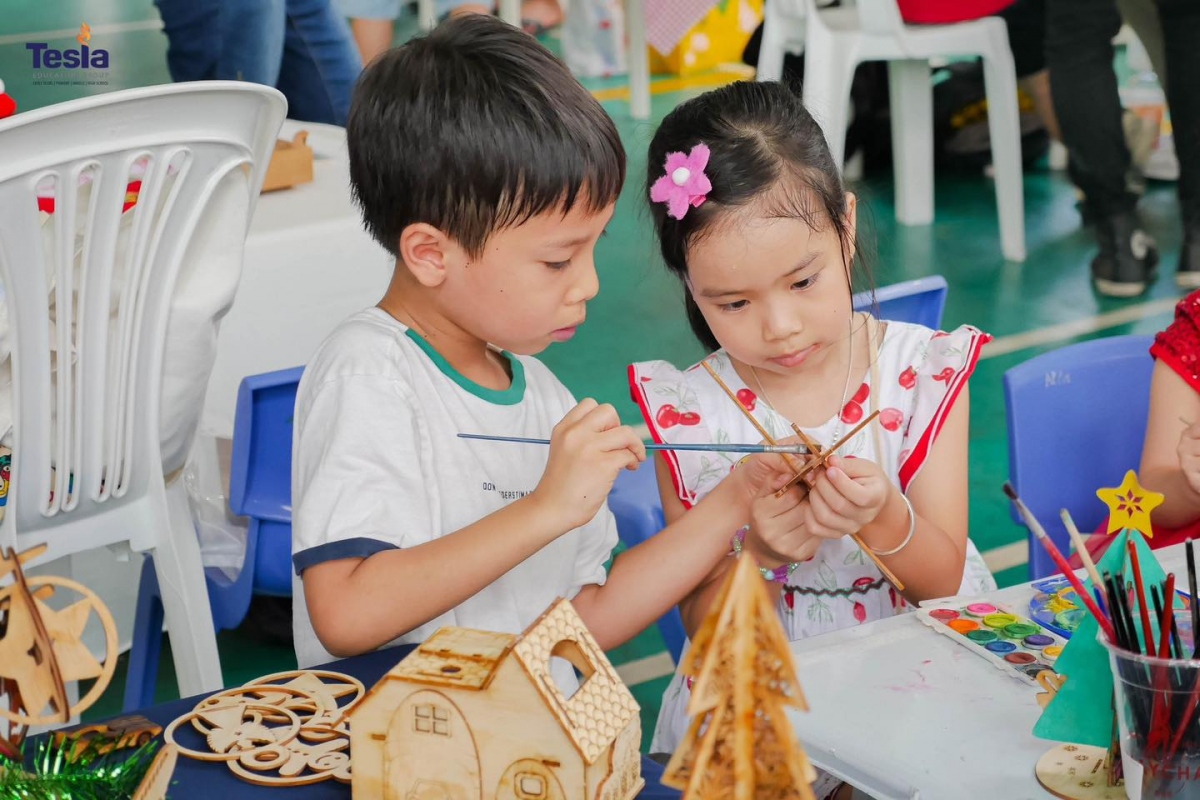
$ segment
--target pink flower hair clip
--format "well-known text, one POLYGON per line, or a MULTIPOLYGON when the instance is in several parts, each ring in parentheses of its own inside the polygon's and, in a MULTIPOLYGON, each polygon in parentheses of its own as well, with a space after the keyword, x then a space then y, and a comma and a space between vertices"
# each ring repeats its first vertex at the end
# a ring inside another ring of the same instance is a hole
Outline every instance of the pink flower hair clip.
POLYGON ((667 215, 682 221, 689 207, 697 207, 704 203, 713 186, 704 171, 710 156, 709 148, 703 144, 696 144, 689 153, 673 152, 667 155, 665 163, 665 174, 654 183, 650 191, 650 199, 654 202, 667 203, 667 215))

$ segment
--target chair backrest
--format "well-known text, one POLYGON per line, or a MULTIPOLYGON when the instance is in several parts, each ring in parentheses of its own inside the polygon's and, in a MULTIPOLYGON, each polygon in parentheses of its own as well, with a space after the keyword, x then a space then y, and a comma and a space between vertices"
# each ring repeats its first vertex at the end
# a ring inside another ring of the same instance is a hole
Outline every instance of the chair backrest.
MULTIPOLYGON (((654 458, 648 458, 634 472, 624 471, 618 475, 608 499, 608 506, 614 515, 620 540, 627 547, 633 547, 659 532, 665 525, 664 515, 656 479, 654 458)), ((668 651, 677 664, 687 637, 679 610, 675 607, 668 611, 658 622, 658 627, 668 651)))
POLYGON ((53 557, 129 539, 138 550, 151 547, 165 535, 165 504, 159 436, 162 366, 170 303, 182 259, 240 250, 287 103, 276 89, 240 82, 205 82, 150 87, 93 96, 0 120, 0 268, 11 325, 13 388, 13 440, 12 481, 0 543, 21 546, 45 540, 53 557))
MULTIPOLYGON (((1066 507, 1082 533, 1092 532, 1105 517, 1106 508, 1096 495, 1097 489, 1119 485, 1126 470, 1138 469, 1146 426, 1153 361, 1148 353, 1153 337, 1124 335, 1071 344, 1035 357, 1008 370, 1003 377, 1007 424, 1010 479, 1016 491, 1063 553, 1069 551, 1069 536, 1060 519, 1060 510, 1066 507)), ((1030 578, 1037 579, 1058 571, 1055 565, 1031 534, 1029 545, 1030 578)))
POLYGON ((303 366, 245 377, 240 384, 237 401, 232 445, 229 504, 235 514, 283 523, 291 522, 291 475, 294 407, 298 385, 303 372, 303 366))
POLYGON ((935 275, 889 285, 872 292, 864 292, 853 295, 854 310, 868 311, 880 319, 917 323, 936 330, 941 326, 948 288, 945 278, 939 275, 935 275))

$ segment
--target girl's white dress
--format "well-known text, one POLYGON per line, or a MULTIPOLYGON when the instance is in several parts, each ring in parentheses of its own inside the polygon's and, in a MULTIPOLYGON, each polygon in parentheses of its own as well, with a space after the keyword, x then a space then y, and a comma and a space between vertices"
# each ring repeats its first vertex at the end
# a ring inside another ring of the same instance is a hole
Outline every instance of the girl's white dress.
MULTIPOLYGON (((975 368, 981 348, 991 337, 968 325, 947 334, 909 323, 888 322, 873 366, 863 383, 851 392, 840 414, 804 432, 827 447, 846 433, 875 408, 881 416, 841 448, 839 454, 875 460, 904 492, 918 473, 957 396, 975 368)), ((789 639, 795 640, 890 616, 905 610, 906 603, 849 537, 823 543, 814 558, 800 565, 785 583, 778 612, 789 639)), ((630 388, 657 443, 760 442, 761 436, 699 363, 683 371, 662 360, 632 364, 629 369, 630 388)), ((690 451, 664 451, 679 498, 689 508, 718 484, 740 458, 739 454, 690 451)), ((789 422, 767 405, 733 370, 729 356, 721 349, 705 359, 772 436, 781 439, 793 435, 789 422)), ((687 729, 688 688, 678 671, 664 696, 650 752, 673 752, 687 729)), ((974 545, 969 541, 961 593, 980 594, 997 586, 974 545)))

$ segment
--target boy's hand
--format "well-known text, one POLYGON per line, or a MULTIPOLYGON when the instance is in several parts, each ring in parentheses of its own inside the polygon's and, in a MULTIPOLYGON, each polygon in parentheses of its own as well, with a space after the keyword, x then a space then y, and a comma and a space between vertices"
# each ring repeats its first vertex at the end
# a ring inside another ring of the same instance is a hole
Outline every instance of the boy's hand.
POLYGON ((802 505, 805 529, 812 535, 832 539, 854 534, 877 518, 887 501, 893 486, 879 466, 870 460, 833 456, 828 460, 826 469, 818 470, 810 492, 802 505))
POLYGON ((1200 496, 1200 423, 1193 423, 1183 431, 1177 448, 1181 469, 1188 484, 1194 493, 1200 496))
POLYGON ((614 480, 621 469, 636 469, 645 458, 645 446, 630 427, 621 425, 617 412, 610 404, 600 405, 588 398, 583 400, 556 425, 551 436, 550 453, 545 471, 532 495, 562 521, 563 533, 585 524, 593 518, 611 490, 614 480))

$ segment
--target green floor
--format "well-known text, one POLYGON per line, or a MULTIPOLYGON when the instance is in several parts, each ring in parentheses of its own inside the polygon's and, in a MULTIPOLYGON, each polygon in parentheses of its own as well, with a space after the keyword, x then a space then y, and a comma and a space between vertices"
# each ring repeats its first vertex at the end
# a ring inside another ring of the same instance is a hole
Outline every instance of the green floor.
MULTIPOLYGON (((1140 207, 1149 232, 1158 239, 1163 252, 1164 272, 1148 295, 1130 302, 1098 298, 1089 286, 1090 233, 1081 228, 1073 191, 1064 176, 1040 169, 1025 176, 1028 259, 1024 264, 1006 263, 1000 255, 993 186, 985 177, 938 177, 934 225, 908 228, 894 224, 891 180, 880 176, 854 188, 860 195, 861 236, 875 252, 869 262, 878 285, 931 274, 943 274, 951 284, 945 326, 972 323, 998 337, 987 350, 972 383, 972 538, 993 564, 1002 586, 1026 580, 1023 532, 1011 521, 1000 487, 1006 476, 1005 422, 1000 381, 1005 370, 1034 355, 1082 338, 1123 333, 1149 333, 1162 328, 1171 318, 1170 299, 1179 296, 1172 279, 1181 237, 1173 185, 1152 185, 1140 207)), ((627 422, 641 421, 627 391, 623 366, 634 359, 665 358, 684 365, 702 354, 687 329, 677 287, 656 260, 640 197, 645 150, 654 122, 691 92, 655 94, 651 122, 632 121, 625 101, 607 103, 628 148, 630 180, 608 234, 598 246, 602 291, 589 308, 589 321, 570 344, 552 347, 543 358, 575 393, 616 404, 627 422)), ((152 23, 158 18, 149 0, 62 0, 53 4, 22 0, 4 0, 5 13, 0 16, 0 77, 24 110, 99 91, 166 82, 165 39, 152 23), (113 55, 108 86, 33 86, 26 41, 72 42, 81 20, 92 26, 93 46, 105 47, 113 55)), ((220 642, 227 683, 292 666, 290 648, 267 645, 242 630, 222 634, 220 642)), ((661 675, 661 640, 653 629, 612 654, 615 663, 645 676, 661 675)), ((659 676, 635 684, 634 691, 643 706, 645 732, 650 733, 666 678, 659 676)), ((119 707, 123 667, 106 698, 89 716, 109 714, 119 707)), ((175 686, 165 657, 159 697, 171 697, 175 686)))

